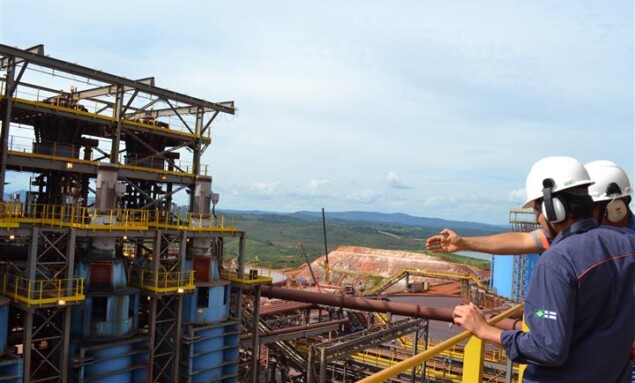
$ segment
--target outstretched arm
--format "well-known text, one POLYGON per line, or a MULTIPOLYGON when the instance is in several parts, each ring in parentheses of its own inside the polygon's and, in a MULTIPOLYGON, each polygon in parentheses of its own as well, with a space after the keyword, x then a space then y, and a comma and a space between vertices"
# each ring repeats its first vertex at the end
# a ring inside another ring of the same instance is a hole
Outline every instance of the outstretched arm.
POLYGON ((493 254, 505 254, 516 255, 534 253, 542 251, 531 233, 519 232, 511 232, 503 233, 487 236, 467 237, 463 237, 451 230, 446 228, 437 235, 428 238, 426 242, 426 248, 434 252, 441 252, 450 253, 465 250, 475 251, 493 254))

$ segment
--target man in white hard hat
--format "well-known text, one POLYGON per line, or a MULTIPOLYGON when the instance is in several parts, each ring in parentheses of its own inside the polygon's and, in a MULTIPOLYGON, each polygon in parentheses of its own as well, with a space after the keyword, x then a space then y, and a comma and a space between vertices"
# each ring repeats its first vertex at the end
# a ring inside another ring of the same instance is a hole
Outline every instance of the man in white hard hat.
MULTIPOLYGON (((584 166, 594 184, 589 186, 589 194, 595 203, 593 217, 602 225, 608 225, 618 227, 626 227, 635 230, 635 216, 629 207, 631 201, 632 187, 626 172, 613 162, 604 160, 590 162, 584 166)), ((512 255, 541 253, 549 247, 552 235, 541 228, 530 233, 516 232, 509 232, 486 236, 464 237, 453 231, 446 228, 438 234, 427 239, 426 244, 427 249, 436 252, 446 252, 451 253, 464 250, 476 251, 493 254, 512 255)))
POLYGON ((511 360, 529 364, 524 376, 524 382, 629 382, 631 378, 629 355, 635 336, 635 231, 598 225, 593 218, 593 201, 587 191, 592 182, 583 166, 571 157, 547 157, 533 165, 526 182, 527 198, 526 207, 534 207, 539 215, 539 221, 544 230, 553 234, 552 245, 543 254, 534 270, 525 304, 525 320, 531 332, 504 330, 488 325, 479 309, 472 304, 457 306, 454 312, 455 321, 480 338, 503 346, 511 360))

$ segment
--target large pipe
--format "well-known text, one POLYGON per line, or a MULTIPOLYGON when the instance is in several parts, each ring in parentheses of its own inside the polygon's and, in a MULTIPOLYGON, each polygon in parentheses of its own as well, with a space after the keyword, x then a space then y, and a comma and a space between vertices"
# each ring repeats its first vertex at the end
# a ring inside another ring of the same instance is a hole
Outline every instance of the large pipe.
MULTIPOLYGON (((373 312, 390 313, 407 317, 422 318, 447 322, 453 322, 453 309, 449 308, 427 307, 418 305, 393 302, 341 295, 322 294, 300 290, 269 286, 264 285, 261 289, 261 294, 263 297, 302 302, 319 304, 332 307, 342 308, 373 312)), ((504 329, 520 329, 521 324, 519 320, 506 319, 498 323, 497 327, 504 329)))

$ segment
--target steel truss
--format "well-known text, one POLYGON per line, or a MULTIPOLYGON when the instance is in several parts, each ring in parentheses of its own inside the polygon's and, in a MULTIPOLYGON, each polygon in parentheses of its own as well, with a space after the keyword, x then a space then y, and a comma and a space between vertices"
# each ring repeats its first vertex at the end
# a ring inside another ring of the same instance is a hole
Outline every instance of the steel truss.
MULTIPOLYGON (((182 326, 182 300, 180 294, 151 294, 150 297, 149 318, 150 346, 150 374, 152 381, 171 382, 179 382, 178 372, 180 364, 180 345, 182 326)), ((158 275, 171 272, 183 272, 187 240, 185 232, 176 233, 157 230, 153 246, 153 257, 151 267, 151 271, 158 275), (171 255, 169 250, 178 244, 178 256, 171 255)))
POLYGON ((309 350, 307 372, 307 382, 312 383, 318 381, 322 383, 326 382, 326 377, 327 365, 338 360, 343 360, 368 348, 378 346, 389 341, 402 337, 417 331, 424 326, 426 319, 418 318, 414 319, 408 318, 397 322, 386 325, 373 327, 363 331, 343 336, 333 340, 312 345, 309 350))
MULTIPOLYGON (((24 382, 62 382, 67 375, 70 331, 71 307, 62 301, 51 304, 41 304, 42 290, 48 292, 47 285, 59 285, 59 279, 69 281, 73 274, 76 239, 75 229, 47 229, 34 227, 27 233, 31 234, 25 238, 18 238, 16 242, 25 240, 29 243, 25 261, 16 261, 8 263, 5 278, 12 274, 23 277, 28 281, 34 281, 38 283, 28 283, 29 289, 20 297, 14 297, 13 305, 14 315, 22 320, 22 324, 12 323, 22 327, 22 347, 24 359, 24 382), (30 286, 39 286, 40 291, 32 292, 30 286), (20 314, 14 311, 21 310, 20 314)), ((69 294, 72 287, 70 283, 65 287, 70 291, 60 291, 61 296, 69 294)))

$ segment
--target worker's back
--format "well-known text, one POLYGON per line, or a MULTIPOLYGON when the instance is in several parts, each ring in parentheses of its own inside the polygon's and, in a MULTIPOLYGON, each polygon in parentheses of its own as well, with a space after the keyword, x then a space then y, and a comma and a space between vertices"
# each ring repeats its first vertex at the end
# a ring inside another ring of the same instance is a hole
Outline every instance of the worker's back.
POLYGON ((535 271, 526 306, 526 313, 534 314, 529 326, 545 327, 538 332, 548 335, 539 341, 544 349, 545 359, 528 367, 525 382, 631 382, 631 367, 629 352, 635 336, 635 232, 631 230, 596 226, 586 221, 575 224, 556 237, 550 250, 543 255, 535 271), (541 307, 542 302, 558 302, 555 307, 541 307))

